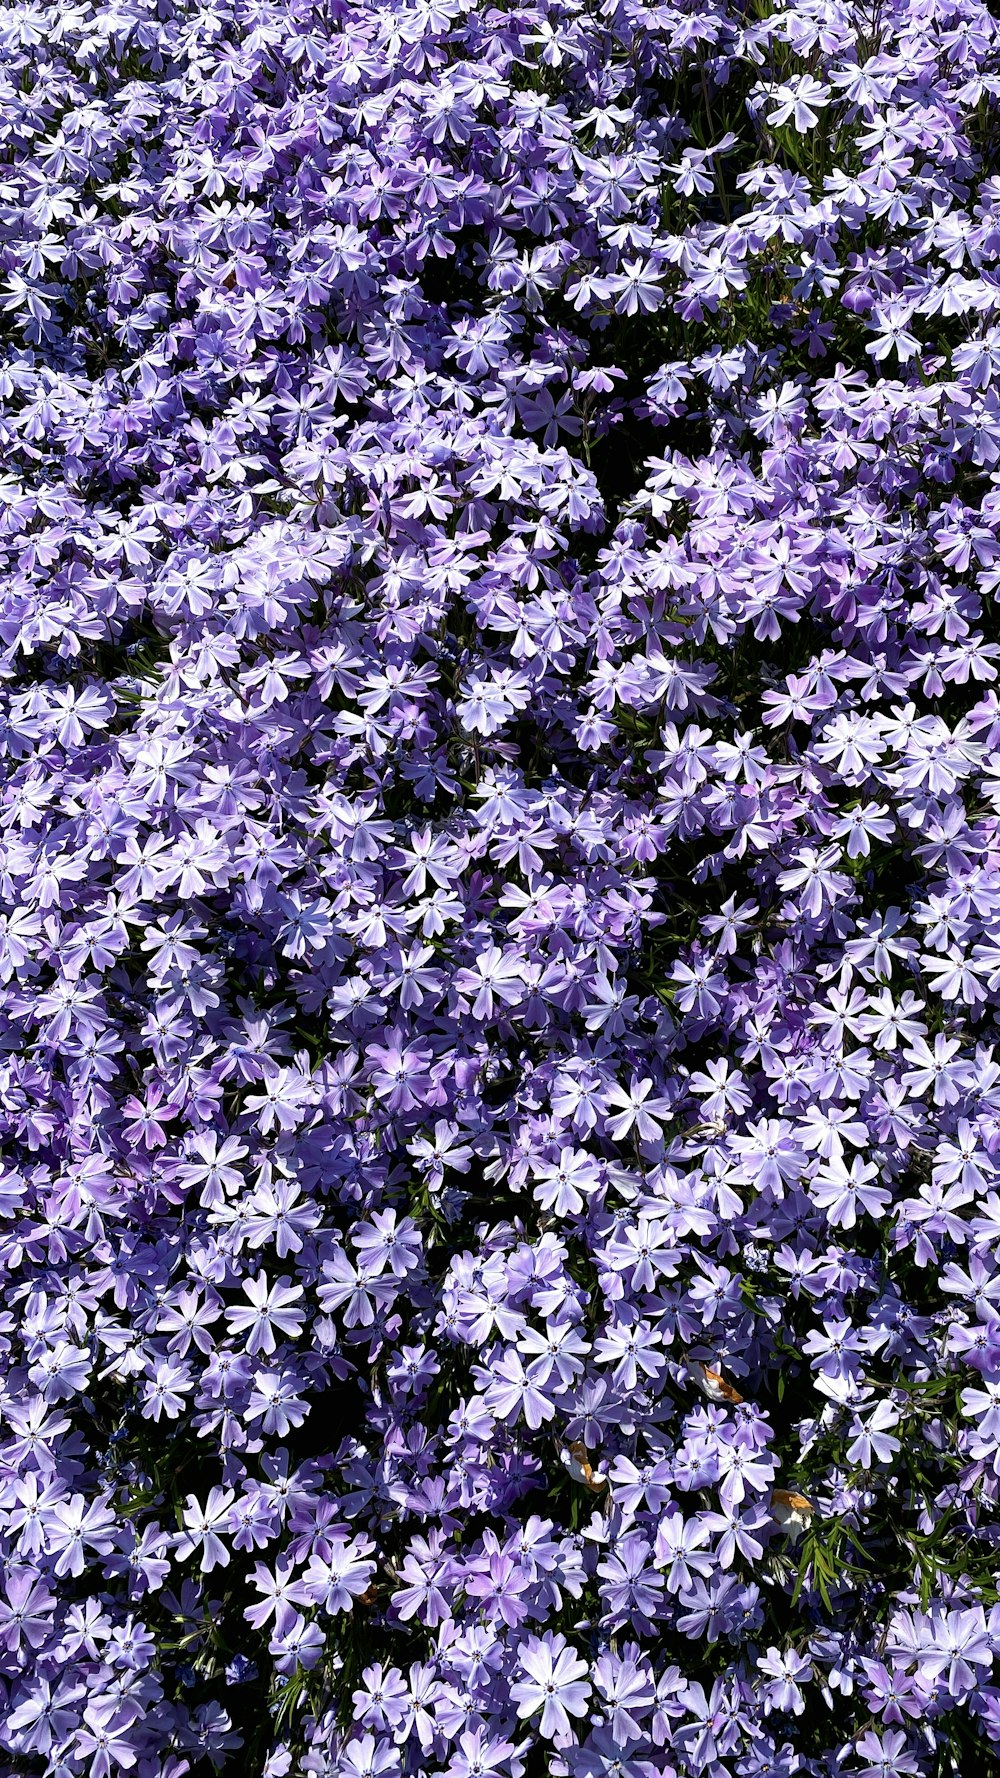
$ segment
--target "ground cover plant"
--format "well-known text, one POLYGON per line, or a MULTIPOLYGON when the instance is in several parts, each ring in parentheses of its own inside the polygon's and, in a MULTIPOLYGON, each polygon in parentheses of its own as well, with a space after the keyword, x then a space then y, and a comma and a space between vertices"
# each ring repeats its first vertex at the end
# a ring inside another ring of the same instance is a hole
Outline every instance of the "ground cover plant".
POLYGON ((0 1772, 63 1778, 174 1778, 220 1770, 253 1778, 975 1778, 1000 1771, 1000 695, 1000 24, 975 0, 509 0, 66 0, 3 7, 0 35, 0 1772))

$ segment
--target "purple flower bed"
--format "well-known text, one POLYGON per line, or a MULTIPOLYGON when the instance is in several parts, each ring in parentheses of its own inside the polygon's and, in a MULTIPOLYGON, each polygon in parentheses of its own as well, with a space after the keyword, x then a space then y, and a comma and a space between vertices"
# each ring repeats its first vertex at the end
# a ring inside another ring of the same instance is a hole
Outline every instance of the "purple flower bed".
POLYGON ((244 1778, 983 1778, 1000 1766, 1000 498, 1000 25, 977 0, 679 0, 59 0, 0 12, 0 737, 0 1772, 50 1778, 244 1778))

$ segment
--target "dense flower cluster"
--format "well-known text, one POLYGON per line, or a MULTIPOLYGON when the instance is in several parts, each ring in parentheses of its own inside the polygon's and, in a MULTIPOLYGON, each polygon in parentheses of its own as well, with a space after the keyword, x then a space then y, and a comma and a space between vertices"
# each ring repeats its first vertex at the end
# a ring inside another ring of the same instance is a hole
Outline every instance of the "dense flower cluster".
POLYGON ((880 1778, 992 1772, 1000 1750, 1000 1046, 1000 24, 975 0, 24 0, 0 13, 0 1133, 0 1757, 4 1774, 168 1778, 224 1766, 254 1778, 880 1778))

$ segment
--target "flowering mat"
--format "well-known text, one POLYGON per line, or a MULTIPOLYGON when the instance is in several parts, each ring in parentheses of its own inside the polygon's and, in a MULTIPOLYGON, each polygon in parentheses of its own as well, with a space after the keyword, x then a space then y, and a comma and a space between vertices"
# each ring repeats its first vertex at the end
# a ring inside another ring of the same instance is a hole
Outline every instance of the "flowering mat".
POLYGON ((1000 22, 974 0, 14 0, 0 12, 0 1778, 287 1778, 990 1778, 1000 1760, 1000 424, 1000 22))

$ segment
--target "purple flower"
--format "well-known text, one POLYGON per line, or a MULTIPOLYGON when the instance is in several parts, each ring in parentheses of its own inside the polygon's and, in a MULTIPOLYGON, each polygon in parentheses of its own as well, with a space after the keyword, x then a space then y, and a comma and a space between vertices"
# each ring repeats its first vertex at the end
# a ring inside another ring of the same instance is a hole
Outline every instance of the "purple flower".
POLYGON ((349 1743, 340 1756, 341 1769, 352 1778, 381 1778, 381 1774, 389 1774, 399 1770, 399 1754, 389 1742, 365 1733, 349 1743))
POLYGON ((919 1761, 907 1747, 906 1736, 899 1731, 891 1729, 880 1735, 873 1730, 867 1731, 859 1737, 857 1744, 858 1755, 866 1762, 860 1769, 860 1778, 886 1778, 895 1773, 918 1773, 921 1768, 919 1761))
POLYGON ((561 1634, 546 1632, 540 1637, 530 1636, 519 1650, 518 1669, 526 1677, 515 1682, 509 1689, 519 1717, 526 1718, 541 1710, 539 1732, 560 1747, 573 1737, 570 1717, 580 1717, 585 1713, 591 1688, 585 1677, 588 1665, 575 1654, 561 1634))
POLYGON ((773 1646, 757 1659, 757 1666, 766 1679, 763 1695, 765 1711, 791 1712, 798 1716, 804 1711, 805 1701, 798 1681, 811 1672, 811 1661, 792 1650, 782 1651, 773 1646))
POLYGON ((275 1667, 278 1672, 287 1675, 299 1668, 309 1669, 317 1665, 322 1655, 325 1644, 323 1633, 316 1624, 306 1622, 301 1613, 295 1612, 280 1625, 276 1625, 269 1644, 269 1652, 274 1659, 275 1667))
POLYGON ((215 1566, 227 1566, 231 1558, 228 1549, 222 1539, 221 1532, 230 1530, 230 1512, 235 1500, 234 1491, 217 1487, 211 1489, 203 1507, 194 1494, 188 1495, 183 1520, 185 1528, 178 1543, 178 1553, 184 1557, 199 1550, 201 1571, 210 1572, 215 1566))
POLYGON ((303 1312, 294 1306, 303 1294, 301 1286, 293 1285, 289 1278, 282 1278, 270 1287, 265 1273, 261 1273, 257 1278, 245 1281, 243 1289, 250 1306, 238 1306, 227 1311, 227 1320, 231 1333, 247 1333, 246 1350, 252 1355, 273 1353, 276 1348, 275 1332, 294 1338, 301 1330, 304 1318, 303 1312))

